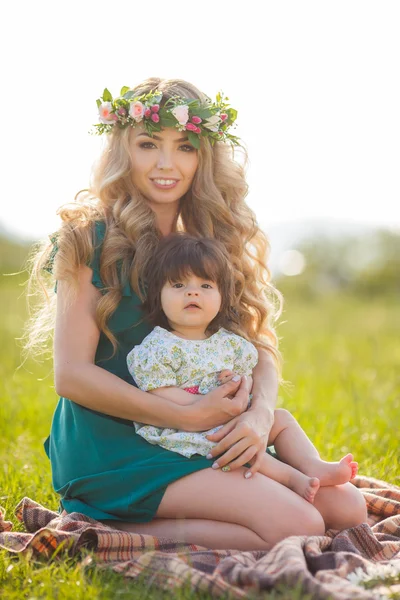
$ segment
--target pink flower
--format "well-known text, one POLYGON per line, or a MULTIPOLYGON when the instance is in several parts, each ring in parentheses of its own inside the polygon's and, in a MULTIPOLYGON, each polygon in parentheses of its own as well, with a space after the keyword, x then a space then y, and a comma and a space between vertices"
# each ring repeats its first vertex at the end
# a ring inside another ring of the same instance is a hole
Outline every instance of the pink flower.
POLYGON ((122 107, 120 107, 117 112, 118 112, 118 114, 122 116, 126 116, 126 109, 122 107))
POLYGON ((202 119, 201 118, 197 116, 193 116, 191 120, 193 123, 198 124, 202 122, 202 119))
POLYGON ((201 132, 201 130, 198 126, 195 131, 195 133, 200 134, 201 132))
POLYGON ((228 118, 228 115, 226 113, 222 113, 220 116, 221 120, 224 121, 228 118))
POLYGON ((108 124, 113 124, 117 118, 117 116, 112 113, 112 103, 110 102, 103 102, 99 107, 99 119, 101 123, 108 124))
POLYGON ((151 116, 151 120, 154 122, 158 123, 160 120, 160 118, 158 114, 157 113, 153 113, 151 116))
POLYGON ((147 118, 149 118, 151 114, 151 109, 149 108, 147 108, 144 113, 144 116, 147 118))
POLYGON ((151 106, 151 111, 157 113, 159 110, 159 105, 157 104, 151 106))
POLYGON ((186 105, 178 105, 171 110, 171 112, 177 120, 180 125, 186 125, 187 122, 189 117, 189 107, 186 105))
POLYGON ((132 118, 137 122, 140 122, 143 118, 143 116, 145 109, 144 105, 139 101, 135 101, 137 102, 131 103, 129 113, 132 118))
POLYGON ((197 131, 199 128, 194 124, 189 122, 189 123, 186 124, 186 129, 190 131, 197 132, 197 131))

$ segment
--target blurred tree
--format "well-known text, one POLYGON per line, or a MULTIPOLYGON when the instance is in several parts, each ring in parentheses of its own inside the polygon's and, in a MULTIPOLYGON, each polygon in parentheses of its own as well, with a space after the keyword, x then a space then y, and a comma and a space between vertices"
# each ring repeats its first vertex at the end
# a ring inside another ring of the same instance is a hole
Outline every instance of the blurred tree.
POLYGON ((301 274, 294 276, 286 276, 281 273, 275 279, 276 286, 285 294, 298 295, 309 299, 328 293, 342 291, 364 295, 377 295, 391 293, 400 294, 400 237, 398 233, 386 230, 376 230, 374 233, 360 237, 323 237, 306 240, 296 248, 305 257, 305 268, 301 274))

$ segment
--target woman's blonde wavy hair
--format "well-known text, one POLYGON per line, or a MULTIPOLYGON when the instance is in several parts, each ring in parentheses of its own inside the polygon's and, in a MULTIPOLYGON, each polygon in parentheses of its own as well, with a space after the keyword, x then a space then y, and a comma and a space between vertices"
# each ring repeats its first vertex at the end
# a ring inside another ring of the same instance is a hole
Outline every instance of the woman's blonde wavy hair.
MULTIPOLYGON (((73 203, 62 206, 58 212, 63 223, 56 235, 58 251, 55 255, 52 280, 44 281, 44 271, 52 255, 53 245, 48 242, 34 248, 30 261, 29 298, 35 297, 36 291, 40 291, 40 299, 27 324, 25 349, 27 353, 42 352, 54 329, 55 295, 53 291, 54 280, 69 280, 70 300, 76 291, 79 265, 88 264, 93 255, 93 226, 95 220, 103 220, 107 226, 100 261, 100 276, 107 290, 98 301, 96 315, 98 327, 108 338, 116 351, 118 342, 108 327, 109 319, 121 300, 123 283, 129 281, 140 298, 144 300, 139 284, 140 278, 161 237, 154 215, 145 198, 133 184, 131 179, 130 128, 116 129, 106 137, 105 146, 98 161, 94 165, 89 189, 78 192, 73 203)), ((268 240, 257 224, 255 215, 244 200, 249 190, 244 176, 248 160, 247 150, 241 144, 242 164, 235 160, 233 147, 226 143, 217 141, 213 147, 207 138, 203 138, 198 154, 198 166, 190 189, 181 199, 175 229, 197 236, 215 238, 223 243, 230 255, 235 275, 238 312, 241 334, 257 346, 264 348, 272 355, 279 372, 281 363, 277 337, 273 326, 280 313, 282 298, 271 282, 267 262, 269 250, 268 240)), ((174 95, 205 100, 204 94, 185 80, 149 78, 133 89, 137 95, 149 92, 157 88, 163 92, 163 101, 174 95)))

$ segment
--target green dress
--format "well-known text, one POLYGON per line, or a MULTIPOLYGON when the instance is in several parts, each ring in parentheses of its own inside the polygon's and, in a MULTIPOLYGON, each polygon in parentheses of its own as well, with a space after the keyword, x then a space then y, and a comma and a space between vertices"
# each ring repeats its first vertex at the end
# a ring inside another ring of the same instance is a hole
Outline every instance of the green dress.
MULTIPOLYGON (((43 445, 51 463, 53 487, 60 496, 60 513, 63 508, 68 512, 79 512, 98 520, 109 519, 136 522, 148 522, 154 518, 167 486, 172 482, 201 469, 210 468, 212 463, 203 456, 196 454, 189 458, 149 443, 136 433, 133 422, 103 414, 79 405, 67 398, 61 397, 54 412, 50 434, 43 445)), ((123 296, 116 310, 110 319, 109 326, 119 343, 118 351, 113 358, 108 358, 112 352, 112 347, 108 339, 101 333, 94 363, 135 386, 126 364, 126 356, 134 346, 139 344, 154 328, 145 322, 134 326, 143 316, 140 306, 140 301, 127 282, 123 290, 123 296)), ((89 265, 93 271, 92 283, 100 289, 104 287, 99 274, 100 257, 105 228, 104 222, 96 222, 94 229, 95 254, 89 265)), ((53 258, 58 247, 54 244, 53 258)))

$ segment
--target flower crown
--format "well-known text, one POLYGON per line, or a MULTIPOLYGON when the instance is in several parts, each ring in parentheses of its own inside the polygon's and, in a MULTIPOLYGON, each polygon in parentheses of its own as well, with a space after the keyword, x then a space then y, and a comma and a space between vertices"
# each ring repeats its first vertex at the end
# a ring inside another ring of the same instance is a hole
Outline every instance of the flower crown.
POLYGON ((229 133, 228 130, 237 118, 237 111, 229 106, 226 102, 230 98, 224 98, 223 94, 219 92, 216 97, 216 103, 212 103, 211 99, 206 95, 206 102, 202 103, 197 99, 190 99, 174 96, 166 101, 163 107, 159 106, 163 96, 162 91, 156 90, 135 97, 134 91, 127 87, 122 87, 120 96, 114 99, 108 89, 104 90, 103 95, 97 102, 100 123, 94 125, 94 130, 90 132, 99 135, 111 132, 114 127, 124 128, 128 126, 135 127, 138 123, 142 124, 151 138, 154 132, 161 131, 161 127, 173 127, 181 131, 186 131, 190 142, 195 148, 199 150, 201 136, 209 138, 212 145, 217 141, 229 141, 235 145, 239 145, 239 138, 229 133))

